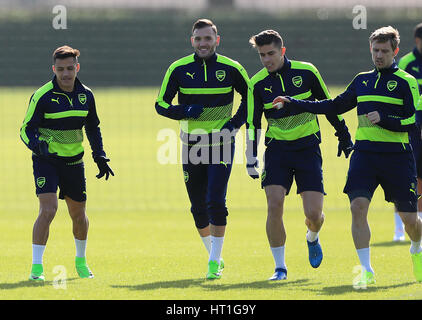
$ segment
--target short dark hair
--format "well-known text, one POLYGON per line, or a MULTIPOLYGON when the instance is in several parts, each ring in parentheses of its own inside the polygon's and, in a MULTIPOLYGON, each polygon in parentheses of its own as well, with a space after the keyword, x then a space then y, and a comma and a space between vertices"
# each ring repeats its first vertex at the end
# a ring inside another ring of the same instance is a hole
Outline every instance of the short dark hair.
POLYGON ((392 47, 393 51, 397 48, 400 42, 400 36, 398 30, 392 27, 393 26, 389 26, 387 27, 383 27, 376 30, 370 35, 369 40, 369 41, 371 45, 374 41, 378 41, 382 43, 389 41, 392 47))
POLYGON ((278 32, 273 30, 264 30, 258 34, 251 37, 249 41, 249 42, 254 48, 259 47, 273 43, 274 43, 274 45, 280 48, 284 47, 283 39, 282 38, 278 32))
POLYGON ((66 45, 59 47, 53 52, 53 63, 55 63, 57 59, 64 59, 69 57, 73 57, 75 60, 75 62, 77 62, 80 55, 80 51, 77 49, 71 48, 70 46, 66 45))
POLYGON ((217 36, 217 28, 216 26, 211 20, 207 19, 198 19, 193 25, 192 30, 192 34, 197 29, 201 29, 207 27, 211 27, 217 36))
POLYGON ((422 23, 419 23, 414 29, 414 38, 421 38, 422 40, 422 23))

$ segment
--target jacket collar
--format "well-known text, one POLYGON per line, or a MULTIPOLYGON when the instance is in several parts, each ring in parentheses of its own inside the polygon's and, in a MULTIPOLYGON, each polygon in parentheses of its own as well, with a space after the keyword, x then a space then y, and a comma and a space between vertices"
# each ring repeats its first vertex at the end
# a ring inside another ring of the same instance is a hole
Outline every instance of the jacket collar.
POLYGON ((382 74, 390 74, 395 72, 399 69, 395 60, 393 60, 393 62, 391 66, 387 68, 379 69, 375 67, 375 68, 374 72, 376 73, 380 72, 382 74))
POLYGON ((270 73, 271 75, 276 76, 278 74, 282 74, 286 72, 291 69, 291 62, 284 54, 284 62, 282 67, 275 71, 270 73))
POLYGON ((71 92, 66 92, 62 90, 58 84, 56 75, 54 75, 52 82, 53 82, 53 86, 55 91, 64 92, 62 93, 70 94, 74 92, 85 91, 85 89, 84 87, 78 78, 76 77, 73 91, 71 92))
POLYGON ((217 53, 215 52, 207 59, 200 58, 197 54, 198 53, 194 53, 194 57, 195 61, 197 61, 201 63, 203 63, 205 60, 206 64, 207 64, 215 62, 217 59, 217 53))

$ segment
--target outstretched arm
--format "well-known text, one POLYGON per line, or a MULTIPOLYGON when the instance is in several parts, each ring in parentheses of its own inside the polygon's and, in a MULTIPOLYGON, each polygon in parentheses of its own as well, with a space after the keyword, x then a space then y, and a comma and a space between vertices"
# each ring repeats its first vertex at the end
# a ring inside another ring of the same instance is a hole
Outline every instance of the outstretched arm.
MULTIPOLYGON (((343 152, 347 159, 353 148, 353 143, 349 132, 347 127, 345 121, 341 115, 335 114, 325 114, 326 118, 329 122, 335 129, 335 136, 338 137, 338 150, 337 155, 339 158, 343 152)), ((313 74, 313 79, 311 89, 313 95, 317 100, 321 101, 331 99, 328 89, 319 72, 314 66, 311 70, 313 74)))
POLYGON ((278 97, 281 101, 279 108, 285 108, 286 110, 297 109, 302 111, 311 113, 316 114, 320 114, 333 115, 342 114, 354 108, 357 104, 357 100, 356 95, 353 90, 348 88, 346 91, 336 97, 337 98, 318 101, 298 100, 290 97, 286 97, 282 96, 278 97))

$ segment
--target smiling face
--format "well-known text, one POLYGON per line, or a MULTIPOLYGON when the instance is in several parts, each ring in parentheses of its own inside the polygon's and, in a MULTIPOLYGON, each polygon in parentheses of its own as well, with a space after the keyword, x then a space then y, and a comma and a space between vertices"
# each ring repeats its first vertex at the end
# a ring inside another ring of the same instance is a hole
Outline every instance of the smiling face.
POLYGON ((75 80, 80 68, 79 64, 74 57, 69 57, 62 59, 57 59, 52 67, 57 79, 57 83, 62 90, 68 92, 72 92, 74 87, 75 80))
POLYGON ((272 43, 260 46, 257 46, 257 50, 261 61, 263 65, 269 72, 273 72, 279 69, 283 66, 284 62, 285 47, 280 48, 273 43, 272 43))
POLYGON ((209 26, 199 29, 195 29, 191 38, 191 43, 193 48, 195 52, 199 57, 203 59, 207 59, 215 53, 216 48, 219 44, 220 40, 220 36, 217 35, 211 26, 209 26))
POLYGON ((372 60, 374 64, 377 69, 382 69, 389 68, 393 63, 394 59, 398 52, 398 48, 395 49, 397 50, 393 50, 392 46, 390 41, 383 42, 377 41, 373 41, 370 46, 370 50, 372 55, 372 60))

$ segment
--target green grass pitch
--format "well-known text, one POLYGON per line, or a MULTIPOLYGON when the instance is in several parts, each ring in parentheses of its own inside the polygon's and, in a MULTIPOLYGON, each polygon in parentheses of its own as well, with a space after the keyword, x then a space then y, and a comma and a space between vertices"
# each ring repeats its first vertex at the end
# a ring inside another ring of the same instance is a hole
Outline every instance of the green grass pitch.
MULTIPOLYGON (((88 262, 95 275, 95 279, 78 279, 73 265, 75 251, 70 219, 64 202, 60 201, 57 215, 51 226, 49 239, 44 257, 46 281, 42 287, 27 281, 31 264, 31 241, 32 227, 38 213, 38 202, 35 195, 30 152, 19 139, 19 131, 33 88, 1 88, 0 93, 0 130, 2 145, 0 160, 1 183, 0 198, 0 232, 1 242, 0 299, 154 299, 158 300, 177 299, 267 300, 280 299, 348 299, 353 300, 376 299, 422 299, 422 285, 414 280, 408 242, 393 245, 393 206, 384 201, 381 189, 377 190, 370 208, 369 219, 372 235, 371 244, 372 264, 376 272, 377 285, 364 290, 353 289, 353 281, 358 275, 358 259, 354 248, 350 230, 351 220, 347 196, 342 193, 349 159, 337 158, 337 142, 333 129, 324 117, 319 116, 323 141, 321 145, 323 157, 324 181, 327 194, 324 201, 325 223, 320 235, 324 253, 323 264, 317 269, 312 269, 307 258, 304 217, 295 184, 286 200, 285 223, 287 232, 286 261, 289 273, 287 282, 271 283, 266 279, 273 273, 274 264, 265 234, 266 206, 265 195, 258 182, 249 178, 241 162, 243 153, 240 140, 237 148, 238 162, 234 165, 228 191, 227 204, 230 213, 223 251, 226 267, 222 280, 206 282, 207 255, 195 229, 190 212, 180 164, 159 164, 156 154, 167 140, 160 141, 157 137, 161 129, 168 128, 178 132, 178 123, 157 115, 153 106, 159 88, 134 88, 94 89, 106 151, 111 159, 110 164, 116 175, 107 181, 95 179, 96 171, 87 142, 85 158, 88 196, 87 211, 90 222, 87 253, 88 262)), ((356 129, 355 109, 344 116, 353 136, 356 129)), ((338 94, 343 88, 330 87, 332 95, 338 94)))

